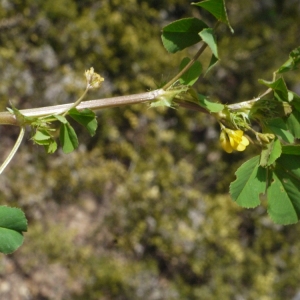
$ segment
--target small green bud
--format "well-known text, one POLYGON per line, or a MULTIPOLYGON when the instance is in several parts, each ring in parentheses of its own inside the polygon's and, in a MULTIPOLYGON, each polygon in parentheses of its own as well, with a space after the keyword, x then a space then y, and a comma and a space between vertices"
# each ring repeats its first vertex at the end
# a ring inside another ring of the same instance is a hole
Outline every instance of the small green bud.
POLYGON ((271 142, 273 139, 274 141, 275 136, 274 134, 268 133, 256 133, 256 137, 258 141, 262 144, 267 144, 271 142))

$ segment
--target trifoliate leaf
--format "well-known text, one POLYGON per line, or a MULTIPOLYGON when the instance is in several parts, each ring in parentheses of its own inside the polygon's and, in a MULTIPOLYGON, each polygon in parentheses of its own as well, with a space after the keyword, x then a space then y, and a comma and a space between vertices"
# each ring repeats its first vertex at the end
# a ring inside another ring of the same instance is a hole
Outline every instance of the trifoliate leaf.
POLYGON ((260 204, 260 194, 264 193, 266 188, 267 174, 267 169, 262 168, 259 164, 259 156, 255 156, 246 162, 237 170, 236 175, 236 180, 230 184, 230 193, 234 201, 236 201, 240 206, 248 208, 254 208, 260 204))
POLYGON ((196 18, 186 18, 184 19, 177 20, 169 24, 163 28, 162 32, 162 36, 161 36, 163 44, 166 50, 171 53, 175 53, 195 44, 201 41, 201 39, 198 33, 204 29, 208 27, 204 22, 196 18))
POLYGON ((27 222, 26 218, 24 214, 21 210, 17 208, 13 208, 5 206, 0 206, 0 252, 7 254, 14 252, 18 248, 22 245, 24 238, 22 232, 27 231, 27 222))

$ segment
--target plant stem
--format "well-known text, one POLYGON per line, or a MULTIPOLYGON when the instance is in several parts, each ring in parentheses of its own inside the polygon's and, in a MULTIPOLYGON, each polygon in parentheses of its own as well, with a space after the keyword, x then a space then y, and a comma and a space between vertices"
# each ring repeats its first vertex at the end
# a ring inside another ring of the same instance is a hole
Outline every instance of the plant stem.
POLYGON ((89 89, 89 87, 87 86, 84 92, 79 99, 68 108, 63 114, 63 116, 65 116, 69 113, 67 112, 73 108, 75 108, 80 104, 87 93, 89 89))
MULTIPOLYGON (((82 110, 87 108, 93 110, 97 110, 105 108, 117 107, 127 105, 149 102, 154 100, 166 92, 162 89, 156 90, 144 93, 130 95, 99 99, 86 101, 82 101, 77 107, 78 110, 82 110)), ((65 112, 72 108, 75 103, 64 104, 60 105, 29 109, 19 110, 22 114, 28 117, 40 117, 48 115, 56 114, 60 114, 65 112)), ((0 124, 13 125, 20 126, 19 122, 14 115, 8 112, 0 112, 0 124)))
POLYGON ((18 138, 11 151, 3 163, 0 167, 0 174, 2 174, 2 173, 6 167, 10 162, 14 156, 18 149, 23 139, 25 132, 25 128, 23 125, 20 129, 20 132, 18 138))
POLYGON ((241 102, 228 105, 228 108, 231 110, 250 109, 251 109, 252 105, 256 102, 258 101, 263 97, 273 91, 271 88, 269 88, 261 95, 260 96, 250 100, 248 100, 241 102))
MULTIPOLYGON (((206 43, 203 43, 198 51, 186 66, 173 78, 165 85, 163 87, 164 90, 166 90, 174 84, 183 74, 187 72, 190 68, 200 56, 208 46, 206 43)), ((215 25, 213 29, 214 30, 219 26, 220 22, 218 21, 215 25)))
MULTIPOLYGON (((74 105, 78 100, 74 103, 65 104, 53 106, 20 110, 20 113, 28 117, 40 117, 64 113, 70 110, 71 108, 76 107, 78 110, 89 109, 96 111, 105 108, 109 108, 141 103, 149 102, 154 100, 160 96, 164 95, 165 91, 166 90, 160 89, 149 92, 143 93, 130 95, 99 99, 93 100, 83 101, 77 106, 74 105)), ((0 125, 11 125, 20 126, 20 125, 14 114, 7 112, 0 112, 0 125)), ((203 108, 198 105, 187 100, 175 98, 174 101, 180 106, 189 109, 195 110, 200 112, 207 113, 207 111, 203 108)))

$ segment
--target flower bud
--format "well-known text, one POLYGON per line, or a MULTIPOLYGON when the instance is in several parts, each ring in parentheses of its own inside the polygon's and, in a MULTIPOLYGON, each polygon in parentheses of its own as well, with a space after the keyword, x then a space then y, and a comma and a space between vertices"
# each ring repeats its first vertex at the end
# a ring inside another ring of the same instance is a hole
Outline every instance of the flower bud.
POLYGON ((270 133, 257 133, 256 136, 257 140, 262 144, 267 144, 271 142, 275 137, 275 135, 270 133))
POLYGON ((90 69, 85 71, 85 76, 87 81, 87 85, 89 89, 99 88, 104 80, 104 78, 99 75, 100 74, 94 72, 94 68, 92 66, 90 69))

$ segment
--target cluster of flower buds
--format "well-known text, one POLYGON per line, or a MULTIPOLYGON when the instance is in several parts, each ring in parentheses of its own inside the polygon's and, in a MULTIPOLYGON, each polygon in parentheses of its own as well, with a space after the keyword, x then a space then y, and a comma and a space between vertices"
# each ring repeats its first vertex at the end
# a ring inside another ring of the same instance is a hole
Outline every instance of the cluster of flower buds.
POLYGON ((257 139, 260 143, 261 144, 267 144, 271 142, 273 139, 274 141, 275 135, 271 133, 256 133, 256 137, 257 139))
POLYGON ((94 72, 94 68, 92 66, 90 69, 85 71, 85 76, 87 81, 87 85, 88 89, 92 89, 99 88, 104 80, 104 78, 99 75, 100 74, 94 72))

